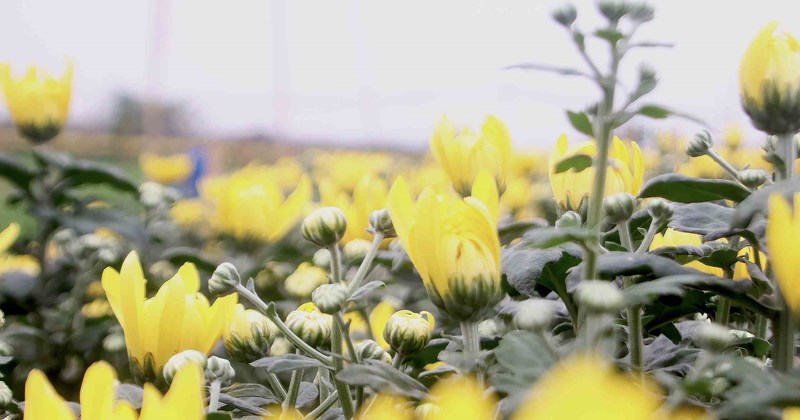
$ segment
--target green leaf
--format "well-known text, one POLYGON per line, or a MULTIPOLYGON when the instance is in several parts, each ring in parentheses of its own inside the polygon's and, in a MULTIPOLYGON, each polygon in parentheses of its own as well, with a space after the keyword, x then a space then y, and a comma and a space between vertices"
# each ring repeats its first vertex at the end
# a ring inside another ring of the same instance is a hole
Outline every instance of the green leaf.
POLYGON ((511 241, 520 237, 526 232, 532 229, 537 228, 547 227, 547 221, 543 219, 533 219, 531 220, 526 220, 507 222, 501 222, 498 228, 498 234, 502 244, 509 244, 511 241))
POLYGON ((427 394, 427 388, 419 382, 406 374, 401 372, 390 365, 380 361, 374 360, 364 360, 364 364, 356 365, 348 365, 340 372, 335 376, 340 380, 348 384, 356 386, 368 386, 377 391, 386 391, 416 399, 423 399, 427 394))
POLYGON ((551 227, 534 229, 526 233, 525 238, 526 244, 530 247, 543 249, 553 247, 569 242, 581 243, 584 242, 593 242, 599 240, 599 234, 593 230, 581 227, 563 227, 559 228, 551 227))
POLYGON ((309 368, 321 368, 330 369, 330 367, 316 359, 298 354, 288 354, 283 356, 277 357, 272 356, 263 358, 250 363, 251 366, 259 368, 265 368, 272 373, 278 373, 300 369, 309 368))
POLYGON ((592 166, 593 160, 591 156, 584 154, 576 154, 563 159, 557 163, 554 168, 555 173, 563 173, 571 170, 578 173, 592 166))
POLYGON ((659 197, 682 203, 693 203, 723 200, 731 200, 735 202, 743 201, 750 195, 749 191, 738 183, 728 180, 695 178, 673 173, 656 176, 650 180, 642 187, 639 197, 644 198, 659 197))
POLYGON ((219 397, 220 403, 224 404, 229 405, 245 412, 259 416, 265 416, 269 414, 267 411, 258 406, 256 406, 242 399, 234 397, 225 393, 221 393, 219 397))
POLYGON ((300 409, 307 407, 312 404, 316 402, 316 400, 319 395, 319 391, 316 386, 312 383, 308 382, 301 382, 299 391, 295 406, 300 409))
POLYGON ((357 301, 363 298, 370 292, 378 288, 386 286, 384 282, 376 280, 367 283, 361 286, 356 290, 353 293, 347 301, 357 301))
POLYGON ((790 201, 795 193, 800 191, 800 178, 794 178, 790 180, 780 181, 762 188, 754 192, 737 206, 730 223, 732 228, 747 228, 758 214, 766 215, 768 212, 768 197, 773 194, 778 194, 790 201))
POLYGON ((615 44, 619 41, 625 37, 625 35, 617 30, 609 29, 602 29, 597 31, 593 34, 597 37, 606 40, 611 43, 615 44))
POLYGON ((0 175, 12 184, 21 189, 27 191, 29 190, 31 181, 35 178, 35 173, 24 165, 12 157, 4 154, 0 154, 0 175))
POLYGON ((513 331, 503 337, 494 352, 497 362, 496 370, 488 375, 490 383, 499 391, 510 396, 509 400, 519 402, 522 396, 526 395, 532 385, 549 369, 556 363, 556 357, 550 352, 548 344, 543 341, 544 336, 522 331, 513 331))
POLYGON ((138 185, 125 173, 115 167, 96 162, 84 160, 75 160, 62 168, 62 174, 63 178, 69 180, 70 184, 74 186, 103 184, 113 188, 119 191, 134 194, 138 194, 138 185))
POLYGON ((255 383, 235 383, 222 389, 221 391, 229 396, 237 398, 259 407, 274 404, 280 402, 275 396, 272 391, 263 385, 255 383))
POLYGON ((594 136, 593 131, 592 124, 585 112, 575 112, 567 111, 568 118, 573 127, 578 131, 589 136, 594 136))
POLYGON ((657 119, 662 119, 668 117, 671 113, 668 109, 655 105, 644 105, 638 109, 638 114, 652 118, 657 119))
POLYGON ((673 214, 668 226, 678 231, 704 235, 714 232, 728 229, 732 217, 734 213, 734 209, 713 203, 704 202, 700 203, 677 204, 672 206, 673 214))

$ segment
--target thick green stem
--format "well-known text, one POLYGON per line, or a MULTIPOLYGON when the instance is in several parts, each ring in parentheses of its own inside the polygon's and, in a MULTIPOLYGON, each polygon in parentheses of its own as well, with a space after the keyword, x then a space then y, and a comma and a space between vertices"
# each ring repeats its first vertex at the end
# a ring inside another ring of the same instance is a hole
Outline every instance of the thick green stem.
MULTIPOLYGON (((340 332, 347 346, 350 360, 351 363, 356 364, 360 363, 360 359, 357 352, 351 337, 349 333, 349 329, 344 319, 341 311, 334 314, 334 318, 336 325, 340 332)), ((356 407, 360 407, 363 400, 363 387, 358 385, 355 389, 356 393, 356 407)))
POLYGON ((209 413, 216 412, 219 408, 219 400, 221 389, 221 382, 218 380, 216 380, 211 382, 209 386, 209 396, 208 411, 209 413))
POLYGON ((720 155, 715 151, 709 148, 707 155, 713 160, 721 167, 739 184, 744 186, 739 180, 739 171, 728 162, 720 155))
POLYGON ((754 329, 753 334, 757 337, 762 339, 766 339, 767 333, 768 318, 758 312, 755 316, 754 329))
POLYGON ((730 323, 730 319, 731 303, 730 299, 720 296, 718 300, 716 313, 715 317, 715 321, 719 324, 723 326, 728 327, 730 323))
MULTIPOLYGON (((792 368, 794 359, 795 347, 795 327, 791 312, 787 305, 780 288, 778 288, 778 293, 781 305, 781 309, 779 313, 773 320, 773 334, 774 338, 773 357, 773 366, 780 372, 787 372, 792 368)), ((784 164, 778 174, 779 179, 786 180, 793 178, 794 170, 796 154, 796 149, 793 134, 787 134, 778 136, 778 146, 784 164)))
POLYGON ((341 253, 338 243, 327 247, 331 255, 330 263, 331 267, 331 275, 335 283, 339 283, 343 282, 342 273, 341 257, 341 253))
POLYGON ((369 250, 357 271, 350 285, 348 285, 347 292, 348 297, 359 288, 369 272, 371 268, 373 261, 376 256, 379 249, 380 245, 384 238, 383 234, 379 232, 376 232, 373 237, 373 241, 369 250))
POLYGON ((393 367, 399 370, 404 360, 404 356, 400 353, 396 353, 393 359, 392 364, 393 367))
MULTIPOLYGON (((643 338, 642 305, 634 305, 627 308, 628 338, 628 344, 632 366, 635 370, 642 371, 644 368, 644 345, 643 338)), ((630 252, 634 251, 628 220, 617 224, 620 238, 623 246, 630 252)), ((626 276, 623 280, 623 287, 626 288, 634 284, 633 278, 626 276)))
POLYGON ((266 378, 276 396, 282 400, 286 398, 286 391, 277 376, 274 373, 268 372, 266 374, 266 378))
POLYGON ((282 405, 283 411, 287 413, 287 410, 294 410, 296 406, 298 396, 303 374, 303 369, 297 369, 292 372, 289 387, 286 397, 282 405))
POLYGON ((344 417, 348 420, 353 418, 354 414, 353 404, 349 387, 347 384, 338 379, 337 374, 343 370, 343 361, 341 357, 343 352, 342 345, 343 338, 339 328, 332 328, 331 341, 331 350, 334 355, 333 359, 334 375, 333 379, 336 390, 337 390, 344 417))
POLYGON ((478 330, 478 325, 476 322, 468 321, 462 321, 460 325, 464 343, 463 352, 471 358, 477 358, 480 351, 480 338, 478 330))

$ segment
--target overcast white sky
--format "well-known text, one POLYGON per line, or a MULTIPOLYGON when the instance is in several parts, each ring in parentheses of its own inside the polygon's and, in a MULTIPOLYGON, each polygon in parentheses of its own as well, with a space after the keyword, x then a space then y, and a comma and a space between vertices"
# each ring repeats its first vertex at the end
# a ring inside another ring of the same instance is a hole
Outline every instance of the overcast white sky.
MULTIPOLYGON (((551 0, 290 0, 160 0, 165 11, 160 81, 155 82, 164 97, 185 102, 196 112, 198 126, 209 135, 242 135, 279 130, 296 139, 334 138, 349 145, 387 143, 423 147, 437 118, 444 112, 461 122, 477 126, 488 112, 505 119, 518 146, 551 144, 561 132, 571 132, 563 108, 577 109, 596 95, 593 87, 583 80, 538 73, 499 70, 507 65, 525 61, 567 65, 581 65, 564 31, 549 18, 550 11, 564 2, 551 0)), ((19 67, 35 62, 60 71, 67 56, 73 59, 76 67, 72 119, 78 121, 98 120, 107 115, 113 93, 122 90, 145 94, 154 82, 148 78, 147 60, 156 0, 1 0, 0 13, 0 59, 19 67)), ((643 28, 640 39, 674 42, 675 48, 647 50, 630 55, 627 75, 634 76, 638 61, 644 60, 659 69, 660 84, 651 100, 702 117, 714 131, 733 121, 750 128, 738 102, 738 62, 748 42, 762 25, 773 19, 782 20, 785 29, 800 36, 800 2, 791 0, 727 1, 672 0, 655 2, 657 19, 643 28)), ((589 29, 599 23, 593 1, 574 1, 580 10, 579 25, 589 29)), ((689 133, 699 127, 671 119, 657 124, 662 128, 679 128, 689 133)))

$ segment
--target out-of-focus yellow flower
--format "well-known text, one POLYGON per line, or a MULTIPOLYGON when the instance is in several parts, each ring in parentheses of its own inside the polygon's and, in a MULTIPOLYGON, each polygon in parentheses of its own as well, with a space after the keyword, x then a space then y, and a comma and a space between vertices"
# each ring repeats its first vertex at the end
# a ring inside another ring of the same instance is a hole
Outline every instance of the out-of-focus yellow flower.
POLYGON ((743 106, 756 127, 770 134, 791 134, 797 132, 800 126, 800 41, 788 33, 776 34, 779 22, 771 22, 761 29, 745 52, 740 65, 740 89, 743 106))
MULTIPOLYGON (((595 170, 591 167, 577 173, 572 170, 558 174, 555 173, 555 166, 564 159, 573 155, 582 154, 593 157, 597 154, 595 141, 585 141, 570 148, 567 136, 563 135, 558 139, 556 147, 552 150, 549 160, 550 182, 557 202, 562 211, 573 210, 578 210, 591 193, 595 170)), ((619 137, 614 137, 609 153, 609 161, 604 196, 625 192, 635 196, 639 193, 644 177, 644 161, 642 153, 636 141, 631 141, 629 148, 619 137)))
POLYGON ((270 242, 279 240, 302 218, 311 198, 311 185, 307 177, 302 177, 293 192, 287 196, 275 180, 269 167, 251 164, 225 177, 209 180, 202 187, 204 197, 213 204, 214 209, 211 221, 213 227, 240 240, 253 239, 270 242))
POLYGON ((306 175, 303 167, 295 156, 285 156, 280 158, 273 164, 270 167, 275 178, 278 184, 284 189, 292 188, 297 185, 300 180, 306 175))
POLYGON ((8 254, 7 251, 17 239, 20 233, 20 226, 16 223, 12 223, 0 233, 0 274, 12 272, 20 272, 32 276, 38 276, 40 269, 38 262, 34 257, 27 255, 16 255, 8 254))
POLYGON ((102 276, 102 283, 108 300, 123 329, 129 357, 146 378, 158 373, 171 356, 185 350, 195 350, 208 354, 221 336, 224 328, 233 316, 237 299, 237 294, 217 298, 212 306, 203 294, 198 292, 200 284, 198 273, 194 265, 187 263, 180 268, 177 274, 163 284, 155 296, 145 299, 145 280, 137 254, 133 250, 125 259, 119 272, 110 267, 105 269, 102 276))
POLYGON ((766 232, 767 236, 767 244, 770 254, 770 263, 778 283, 779 288, 786 302, 793 312, 800 313, 800 289, 797 282, 798 278, 796 274, 797 262, 800 257, 800 250, 797 246, 797 240, 800 236, 800 211, 798 211, 800 200, 800 193, 796 193, 794 197, 795 206, 793 210, 790 205, 782 196, 774 194, 769 197, 769 212, 766 232))
POLYGON ((542 176, 547 174, 547 163, 548 153, 538 150, 531 150, 529 151, 512 153, 510 164, 510 173, 515 176, 519 177, 542 176))
POLYGON ((503 122, 497 117, 489 115, 483 125, 481 133, 477 133, 465 128, 459 133, 454 122, 444 115, 439 121, 430 140, 430 148, 435 158, 447 173, 455 190, 464 197, 470 196, 472 186, 479 172, 486 171, 493 177, 501 194, 505 189, 506 177, 510 167, 511 151, 511 140, 509 131, 503 122))
MULTIPOLYGON (((751 245, 740 250, 736 257, 745 258, 752 263, 756 263, 755 253, 758 252, 758 261, 761 265, 760 267, 762 271, 766 269, 766 264, 767 258, 765 254, 759 251, 756 251, 751 245)), ((751 277, 747 268, 747 264, 738 260, 734 266, 734 272, 733 279, 750 279, 751 277)))
POLYGON ((500 204, 502 209, 515 216, 532 205, 534 195, 533 194, 533 187, 527 179, 523 178, 513 178, 508 181, 506 191, 501 197, 500 204))
POLYGON ((784 410, 782 414, 782 420, 800 420, 800 407, 789 407, 785 409, 784 410))
POLYGON ((437 191, 447 191, 450 187, 450 181, 445 171, 439 165, 434 162, 430 162, 426 161, 422 166, 406 171, 404 176, 408 181, 410 189, 413 193, 418 194, 426 188, 430 187, 437 191))
POLYGON ((208 220, 209 212, 207 206, 202 200, 196 199, 181 199, 174 203, 170 211, 170 216, 175 223, 182 227, 189 228, 197 227, 204 224, 208 220))
POLYGON ((113 313, 110 305, 107 300, 102 298, 98 298, 89 303, 85 304, 81 309, 81 313, 87 318, 98 318, 107 316, 113 313))
POLYGON ((382 348, 389 349, 389 345, 383 336, 387 321, 397 310, 396 306, 390 301, 381 301, 369 314, 369 326, 359 312, 349 312, 345 314, 346 321, 350 322, 350 331, 356 343, 370 338, 377 342, 382 348))
POLYGON ((36 144, 42 144, 54 138, 60 131, 67 119, 72 86, 73 69, 72 63, 68 62, 66 72, 58 79, 31 65, 24 76, 16 78, 11 75, 11 70, 8 64, 0 65, 0 79, 12 119, 21 135, 36 144))
POLYGON ((594 355, 583 354, 574 356, 554 367, 536 382, 529 395, 514 414, 512 420, 534 419, 565 420, 591 419, 595 420, 614 419, 653 419, 662 401, 655 387, 635 376, 618 373, 610 363, 594 355))
MULTIPOLYGON (((106 362, 102 361, 93 364, 86 371, 80 390, 81 414, 81 420, 134 420, 138 417, 136 412, 127 401, 117 401, 115 389, 117 380, 116 371, 106 362)), ((57 393, 43 373, 38 370, 33 370, 26 379, 25 392, 26 401, 24 415, 25 420, 64 420, 77 418, 68 404, 57 393)))
POLYGON ((432 389, 426 402, 434 405, 431 410, 427 410, 424 420, 466 419, 478 420, 492 420, 496 418, 495 409, 497 399, 493 394, 489 394, 480 385, 477 380, 471 377, 458 375, 437 382, 432 389))
POLYGON ((197 364, 187 363, 179 369, 172 381, 170 388, 163 397, 156 387, 149 383, 144 384, 143 403, 139 420, 184 419, 189 420, 199 420, 205 418, 205 413, 203 399, 203 392, 204 380, 202 370, 197 364))
POLYGON ((371 153, 348 151, 333 152, 320 150, 313 160, 313 174, 315 180, 330 182, 335 190, 351 193, 362 178, 367 175, 377 176, 387 173, 397 158, 383 153, 371 153))
POLYGON ((165 185, 180 183, 186 181, 191 175, 194 170, 194 163, 191 157, 187 154, 160 155, 149 153, 142 153, 139 158, 140 167, 147 178, 165 185))
POLYGON ((723 137, 726 146, 730 149, 737 149, 741 146, 743 139, 743 133, 740 126, 735 124, 731 124, 726 127, 723 133, 723 137))
MULTIPOLYGON (((667 228, 663 234, 656 234, 649 248, 650 251, 663 247, 692 246, 699 247, 703 245, 701 235, 677 231, 671 228, 667 228)), ((701 272, 718 276, 723 276, 723 270, 718 267, 712 267, 695 260, 684 265, 696 269, 701 272)))
POLYGON ((104 297, 105 293, 102 287, 102 282, 96 280, 89 283, 86 288, 86 296, 90 298, 96 299, 97 298, 104 297))
POLYGON ((384 180, 368 173, 358 181, 353 190, 351 195, 344 191, 337 190, 335 185, 330 181, 321 182, 319 187, 322 205, 339 207, 345 214, 347 221, 347 229, 341 242, 346 243, 356 239, 372 240, 372 235, 365 230, 369 227, 369 214, 373 211, 385 208, 388 195, 388 188, 384 180))
POLYGON ((314 290, 320 285, 329 283, 329 279, 327 271, 308 262, 303 262, 298 266, 296 270, 285 279, 284 286, 287 292, 293 297, 301 300, 305 300, 309 298, 314 290))
POLYGON ((411 407, 410 403, 404 398, 396 395, 386 394, 378 394, 367 402, 356 416, 356 420, 414 420, 414 411, 411 407))
POLYGON ((430 188, 425 189, 414 204, 404 178, 399 178, 391 188, 388 206, 397 234, 410 258, 422 278, 431 300, 439 307, 455 318, 466 319, 474 316, 482 309, 494 304, 500 296, 500 246, 497 232, 498 208, 498 195, 495 182, 488 172, 483 171, 476 177, 471 196, 461 200, 451 195, 440 195, 430 188))

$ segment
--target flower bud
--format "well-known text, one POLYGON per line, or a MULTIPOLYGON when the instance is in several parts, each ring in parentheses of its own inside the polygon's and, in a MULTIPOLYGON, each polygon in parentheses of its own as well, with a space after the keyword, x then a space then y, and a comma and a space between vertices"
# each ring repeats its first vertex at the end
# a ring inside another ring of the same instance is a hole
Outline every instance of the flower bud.
POLYGON ((392 315, 387 322, 384 331, 384 338, 393 350, 398 353, 405 355, 413 354, 422 350, 430 340, 435 326, 435 321, 431 313, 424 311, 418 314, 407 310, 401 310, 392 315))
POLYGON ((757 188, 766 182, 767 176, 766 172, 762 170, 756 169, 745 169, 740 172, 738 176, 739 181, 744 185, 749 188, 753 189, 757 188))
POLYGON ((478 323, 478 332, 480 336, 485 337, 497 337, 502 335, 505 331, 505 327, 502 322, 496 319, 487 319, 478 323))
POLYGON ((345 244, 343 249, 344 259, 351 264, 357 264, 364 260, 371 247, 371 242, 364 239, 354 239, 345 244))
POLYGON ((632 215, 636 206, 636 200, 631 194, 625 193, 617 193, 605 198, 603 201, 603 210, 606 216, 611 223, 621 223, 627 221, 632 215))
POLYGON ((535 332, 542 331, 550 325, 554 310, 554 302, 543 299, 529 299, 519 303, 518 307, 513 319, 514 323, 518 329, 535 332))
POLYGON ((342 310, 346 302, 347 296, 347 288, 344 284, 324 284, 317 287, 312 294, 312 300, 322 313, 329 314, 333 314, 342 310))
POLYGON ((686 154, 691 157, 699 157, 707 154, 713 145, 713 141, 709 132, 705 130, 699 132, 690 140, 685 149, 686 154))
POLYGON ((236 287, 240 284, 241 280, 237 270, 233 264, 226 262, 221 264, 216 268, 208 282, 208 288, 211 293, 220 296, 228 295, 234 292, 236 287))
POLYGON ((5 382, 0 382, 0 409, 8 407, 11 403, 13 399, 13 395, 12 392, 5 382))
POLYGON ((343 237, 347 227, 347 221, 344 212, 340 209, 336 207, 323 207, 316 210, 304 219, 301 226, 301 231, 305 239, 322 247, 327 247, 338 243, 343 237))
POLYGON ((329 283, 328 271, 305 262, 300 264, 294 272, 285 279, 284 286, 287 292, 293 297, 300 300, 305 300, 309 298, 314 290, 321 285, 329 283))
POLYGON ((694 342, 700 347, 707 350, 715 352, 720 352, 726 349, 731 343, 734 337, 727 328, 715 323, 702 323, 695 331, 694 342))
POLYGON ((653 220, 663 221, 664 220, 669 220, 672 216, 673 212, 671 207, 669 203, 665 200, 658 198, 649 201, 647 210, 653 220))
POLYGON ((265 316, 259 312, 251 309, 246 309, 239 303, 232 318, 223 331, 223 343, 228 353, 236 359, 245 362, 251 362, 260 358, 265 357, 269 354, 270 344, 274 341, 278 334, 277 326, 265 316))
POLYGON ((622 294, 616 285, 612 282, 599 280, 586 280, 579 284, 575 293, 579 304, 594 312, 617 312, 623 305, 623 298, 622 294))
POLYGON ((356 351, 359 356, 359 360, 381 360, 388 364, 392 364, 392 358, 386 350, 381 347, 378 343, 372 340, 365 340, 356 345, 356 351))
POLYGON ((167 383, 171 383, 175 375, 186 363, 195 363, 202 368, 205 369, 207 362, 206 356, 201 352, 194 350, 186 350, 172 356, 163 367, 162 373, 167 383))
POLYGON ((286 324, 289 329, 303 341, 313 347, 317 347, 329 342, 330 340, 333 318, 329 315, 322 313, 312 302, 301 305, 297 310, 290 312, 286 319, 286 324))
POLYGON ((580 227, 582 224, 582 217, 577 213, 573 211, 566 211, 555 223, 556 228, 567 228, 580 227))
POLYGON ((328 249, 322 248, 315 252, 312 259, 314 265, 325 269, 329 268, 331 263, 331 254, 328 249))
POLYGON ((638 4, 634 4, 630 6, 629 17, 634 20, 640 22, 647 22, 653 20, 655 16, 655 13, 653 8, 647 4, 643 3, 638 4))
POLYGON ((614 22, 618 21, 630 11, 630 6, 627 2, 616 0, 602 0, 598 3, 598 7, 602 15, 606 17, 609 20, 614 22))
POLYGON ((569 27, 573 24, 577 17, 577 11, 576 7, 572 4, 566 4, 556 10, 552 14, 552 18, 557 22, 563 26, 569 27))
POLYGON ((392 238, 397 236, 393 224, 391 217, 388 210, 386 208, 377 210, 371 212, 369 216, 370 227, 369 229, 373 234, 377 233, 381 233, 384 238, 392 238))
POLYGON ((227 384, 235 375, 235 371, 228 360, 214 356, 208 357, 205 373, 205 377, 208 382, 219 381, 223 384, 227 384))

